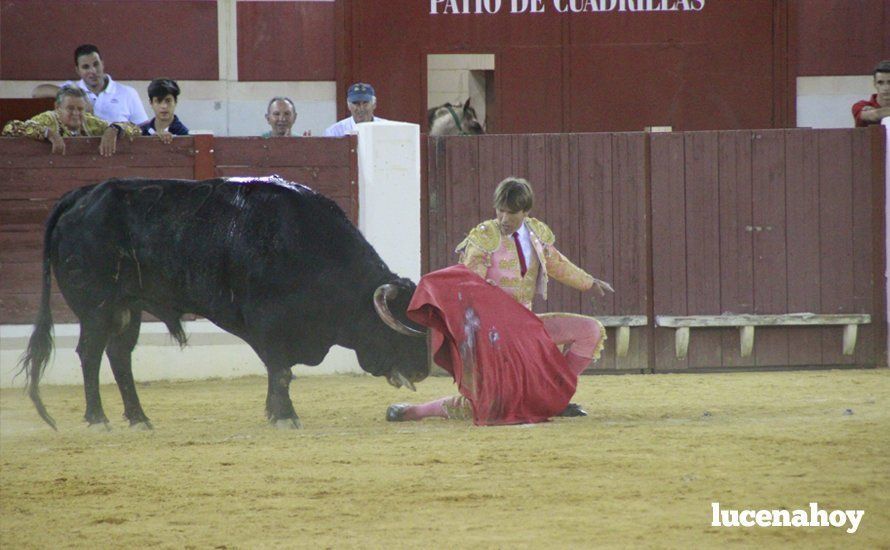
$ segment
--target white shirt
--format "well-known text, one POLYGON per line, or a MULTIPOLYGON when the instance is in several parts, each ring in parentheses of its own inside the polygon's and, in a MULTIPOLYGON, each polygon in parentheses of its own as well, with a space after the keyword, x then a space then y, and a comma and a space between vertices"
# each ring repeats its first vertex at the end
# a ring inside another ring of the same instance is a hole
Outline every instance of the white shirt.
POLYGON ((524 221, 517 231, 523 254, 527 265, 530 266, 529 259, 532 258, 534 253, 530 238, 530 232, 524 221))
MULTIPOLYGON (((82 79, 75 84, 85 91, 89 100, 93 105, 94 115, 108 122, 130 122, 136 124, 140 124, 148 120, 142 101, 134 88, 115 82, 107 73, 108 85, 98 94, 93 93, 82 79)), ((75 85, 74 81, 67 81, 61 86, 68 86, 75 85)))
MULTIPOLYGON (((350 116, 328 127, 324 133, 324 137, 342 137, 349 134, 353 134, 357 133, 356 124, 352 116, 350 116)), ((371 122, 386 121, 388 120, 375 116, 371 122)))

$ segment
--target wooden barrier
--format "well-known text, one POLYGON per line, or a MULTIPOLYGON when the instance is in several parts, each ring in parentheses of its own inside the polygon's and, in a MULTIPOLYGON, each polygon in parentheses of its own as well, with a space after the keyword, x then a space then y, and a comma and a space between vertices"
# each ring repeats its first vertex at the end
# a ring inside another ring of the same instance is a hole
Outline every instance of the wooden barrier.
POLYGON ((453 249, 477 222, 493 217, 492 190, 502 178, 513 175, 529 178, 536 193, 532 214, 546 221, 557 235, 557 247, 580 266, 614 285, 617 293, 591 301, 559 284, 551 284, 549 301, 535 303, 535 311, 567 311, 609 318, 628 316, 647 319, 646 326, 609 328, 611 342, 597 368, 666 371, 703 368, 845 365, 886 365, 886 301, 883 272, 884 138, 879 129, 810 130, 809 129, 666 133, 523 135, 429 138, 426 181, 429 205, 427 271, 457 262, 453 249), (745 314, 745 329, 720 327, 698 332, 682 353, 677 353, 677 330, 655 322, 685 317, 716 320, 745 314), (818 314, 806 322, 785 323, 763 331, 754 343, 752 328, 776 315, 791 321, 802 310, 818 314), (848 346, 837 346, 833 315, 860 319, 846 330, 848 346), (850 345, 855 330, 857 345, 850 345))
MULTIPOLYGON (((43 223, 58 198, 68 191, 83 185, 98 183, 112 177, 129 177, 202 179, 219 176, 261 176, 275 174, 309 186, 335 200, 355 224, 358 218, 356 141, 354 137, 343 139, 308 138, 215 138, 209 135, 176 137, 171 145, 165 145, 155 138, 136 138, 132 143, 121 139, 114 157, 102 157, 98 155, 99 138, 66 139, 66 155, 51 155, 48 143, 16 138, 0 138, 0 324, 28 324, 33 322, 38 308, 42 267, 43 223)), ((51 300, 55 320, 60 323, 75 321, 54 284, 51 300)))

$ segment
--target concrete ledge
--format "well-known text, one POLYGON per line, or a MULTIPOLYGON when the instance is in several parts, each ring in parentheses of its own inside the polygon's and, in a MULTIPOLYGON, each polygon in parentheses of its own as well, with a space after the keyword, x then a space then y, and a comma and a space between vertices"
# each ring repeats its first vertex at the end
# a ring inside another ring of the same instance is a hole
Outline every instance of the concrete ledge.
MULTIPOLYGON (((133 355, 133 371, 137 381, 184 379, 200 379, 265 374, 265 368, 250 346, 206 320, 199 320, 182 323, 190 343, 181 350, 162 323, 143 323, 138 344, 133 355)), ((60 324, 54 326, 55 342, 54 354, 40 384, 82 384, 82 378, 79 359, 75 351, 79 334, 79 324, 60 324)), ((0 388, 23 386, 25 377, 15 377, 19 360, 27 345, 32 329, 30 325, 0 325, 0 388)), ((335 345, 321 364, 315 367, 301 366, 294 367, 293 372, 299 376, 303 375, 362 372, 353 351, 335 345)), ((112 383, 114 379, 105 357, 99 374, 102 383, 112 383)))

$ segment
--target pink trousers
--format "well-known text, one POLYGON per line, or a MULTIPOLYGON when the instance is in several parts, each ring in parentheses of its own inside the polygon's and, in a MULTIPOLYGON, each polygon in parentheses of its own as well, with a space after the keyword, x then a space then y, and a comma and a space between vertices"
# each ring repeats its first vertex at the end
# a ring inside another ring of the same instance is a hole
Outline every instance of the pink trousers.
POLYGON ((564 313, 546 313, 539 315, 548 333, 557 345, 564 346, 564 350, 585 358, 594 360, 598 359, 601 351, 604 346, 605 331, 601 323, 595 318, 578 314, 564 313))

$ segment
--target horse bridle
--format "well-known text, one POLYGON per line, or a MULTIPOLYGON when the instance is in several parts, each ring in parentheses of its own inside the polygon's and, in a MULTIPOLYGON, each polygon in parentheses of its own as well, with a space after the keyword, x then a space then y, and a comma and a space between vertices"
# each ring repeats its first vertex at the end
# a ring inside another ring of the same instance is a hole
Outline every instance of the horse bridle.
POLYGON ((469 134, 463 130, 460 119, 453 108, 453 106, 447 103, 446 107, 448 111, 451 115, 456 125, 456 127, 459 131, 458 135, 465 136, 469 134))

